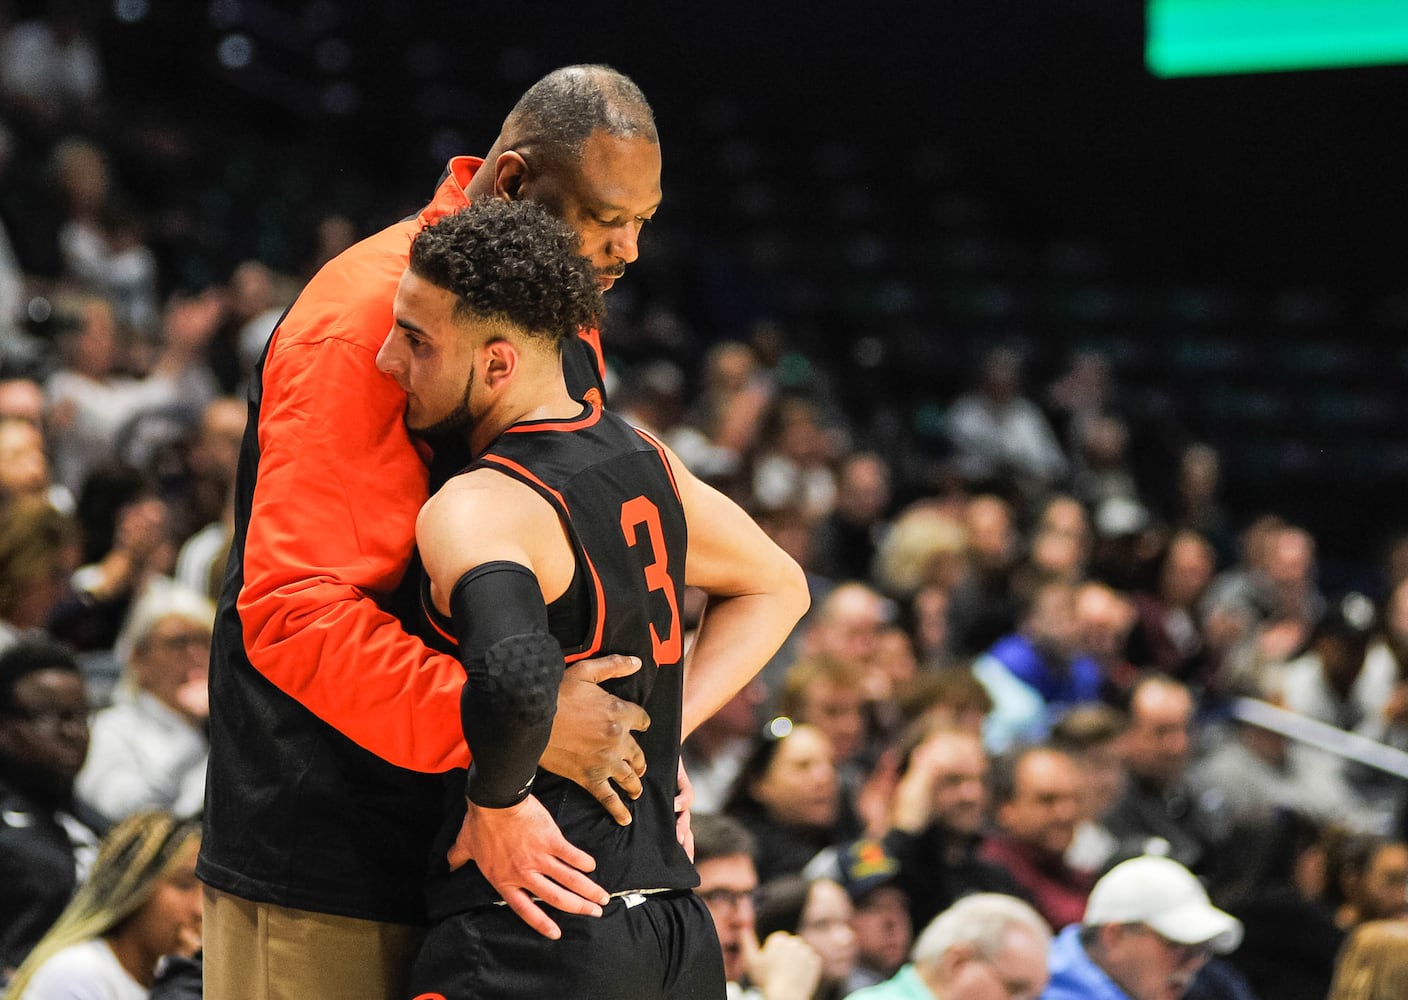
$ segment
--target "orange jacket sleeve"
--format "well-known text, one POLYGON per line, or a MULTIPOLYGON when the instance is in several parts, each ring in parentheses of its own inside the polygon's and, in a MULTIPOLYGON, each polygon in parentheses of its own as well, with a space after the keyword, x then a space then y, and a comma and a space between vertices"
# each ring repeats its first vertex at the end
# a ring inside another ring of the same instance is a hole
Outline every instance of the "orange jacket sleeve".
POLYGON ((356 743, 396 766, 430 773, 468 765, 458 710, 464 672, 456 658, 430 651, 377 602, 397 586, 412 556, 416 515, 426 498, 428 470, 403 426, 404 396, 393 380, 375 370, 375 354, 391 322, 391 303, 406 257, 397 247, 409 244, 410 228, 403 233, 392 230, 368 241, 399 240, 323 273, 311 283, 280 325, 264 363, 258 425, 260 453, 244 551, 244 584, 238 604, 248 659, 273 684, 356 743))

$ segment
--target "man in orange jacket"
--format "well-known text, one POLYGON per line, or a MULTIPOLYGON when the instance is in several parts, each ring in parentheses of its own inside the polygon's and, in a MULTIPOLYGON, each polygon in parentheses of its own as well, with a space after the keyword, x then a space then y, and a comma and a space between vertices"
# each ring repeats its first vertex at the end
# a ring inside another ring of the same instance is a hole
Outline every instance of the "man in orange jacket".
MULTIPOLYGON (((442 815, 436 773, 468 765, 459 712, 464 671, 455 657, 433 652, 402 624, 411 621, 415 518, 441 470, 453 472, 458 459, 448 441, 410 436, 403 420, 408 398, 374 361, 392 321, 392 302, 417 232, 474 201, 490 198, 538 201, 574 228, 604 290, 636 259, 639 233, 660 202, 660 148, 650 107, 633 81, 605 66, 573 66, 553 72, 524 93, 485 158, 456 157, 426 208, 349 249, 318 271, 277 326, 251 383, 249 420, 236 485, 236 527, 212 645, 210 767, 199 877, 206 883, 205 995, 215 1000, 318 996, 357 1000, 399 996, 424 920, 423 882, 432 834, 442 815)), ((610 656, 573 666, 561 685, 559 718, 542 766, 585 787, 621 823, 630 817, 619 795, 639 795, 644 758, 631 734, 650 725, 644 710, 609 696, 595 682, 638 668, 635 658, 610 656)), ((579 399, 599 393, 602 367, 595 330, 563 350, 568 386, 579 399)))

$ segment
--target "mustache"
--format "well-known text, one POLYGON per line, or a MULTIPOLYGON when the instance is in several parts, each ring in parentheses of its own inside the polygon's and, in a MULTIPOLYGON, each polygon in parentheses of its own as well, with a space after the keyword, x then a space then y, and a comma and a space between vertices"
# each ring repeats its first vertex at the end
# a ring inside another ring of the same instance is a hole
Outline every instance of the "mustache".
POLYGON ((599 276, 615 279, 623 277, 626 265, 622 262, 619 263, 609 268, 603 268, 598 270, 599 276))

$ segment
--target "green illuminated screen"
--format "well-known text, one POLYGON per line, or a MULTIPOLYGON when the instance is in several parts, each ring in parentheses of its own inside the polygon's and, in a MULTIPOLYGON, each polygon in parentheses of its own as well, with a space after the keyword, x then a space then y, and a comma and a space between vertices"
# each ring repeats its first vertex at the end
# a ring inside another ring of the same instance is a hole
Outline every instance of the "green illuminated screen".
POLYGON ((1146 64, 1155 77, 1170 77, 1265 72, 1408 63, 1408 0, 1148 0, 1146 64))

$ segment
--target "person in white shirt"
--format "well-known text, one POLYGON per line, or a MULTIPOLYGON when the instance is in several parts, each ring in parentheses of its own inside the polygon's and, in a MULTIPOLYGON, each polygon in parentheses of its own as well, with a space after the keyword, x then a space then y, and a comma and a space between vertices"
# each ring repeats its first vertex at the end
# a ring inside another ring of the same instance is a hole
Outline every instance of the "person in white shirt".
POLYGON ((199 825, 157 810, 131 815, 105 838, 92 872, 57 921, 17 971, 4 994, 4 1000, 146 1000, 160 964, 168 955, 193 955, 200 947, 201 889, 193 871, 200 838, 199 825))
POLYGON ((97 712, 91 726, 91 750, 75 784, 79 799, 114 822, 139 809, 161 808, 186 818, 198 815, 202 809, 209 744, 205 726, 209 711, 207 685, 209 652, 215 609, 209 598, 165 578, 155 578, 134 605, 114 648, 124 671, 114 692, 113 704, 97 712))

